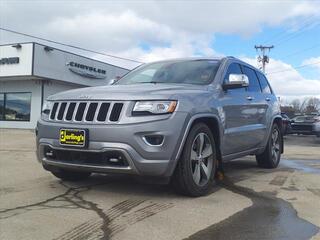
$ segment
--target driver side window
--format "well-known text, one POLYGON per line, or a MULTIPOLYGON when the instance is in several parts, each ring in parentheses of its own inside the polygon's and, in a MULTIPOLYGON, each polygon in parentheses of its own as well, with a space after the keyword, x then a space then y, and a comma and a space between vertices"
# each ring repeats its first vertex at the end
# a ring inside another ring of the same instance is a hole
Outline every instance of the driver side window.
MULTIPOLYGON (((230 64, 225 75, 224 80, 229 79, 229 75, 232 74, 242 74, 242 71, 240 65, 236 63, 231 63, 233 64, 230 64)), ((246 92, 246 88, 237 88, 235 89, 229 89, 228 92, 246 92)))

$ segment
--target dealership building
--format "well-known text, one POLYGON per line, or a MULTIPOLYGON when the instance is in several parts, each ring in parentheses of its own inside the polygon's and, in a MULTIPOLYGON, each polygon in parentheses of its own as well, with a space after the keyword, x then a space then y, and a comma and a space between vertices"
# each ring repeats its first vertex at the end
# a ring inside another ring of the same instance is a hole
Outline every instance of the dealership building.
POLYGON ((15 128, 34 129, 37 121, 41 114, 42 107, 43 103, 47 97, 58 92, 77 88, 95 86, 106 85, 110 83, 110 80, 122 76, 130 70, 128 69, 105 62, 99 61, 72 53, 45 45, 31 42, 32 43, 21 43, 0 45, 0 128, 15 128))

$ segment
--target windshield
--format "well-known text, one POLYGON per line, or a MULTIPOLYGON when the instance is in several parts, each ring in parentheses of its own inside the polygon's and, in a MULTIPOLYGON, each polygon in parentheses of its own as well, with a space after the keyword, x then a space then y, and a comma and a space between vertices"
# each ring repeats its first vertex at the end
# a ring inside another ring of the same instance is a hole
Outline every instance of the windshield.
POLYGON ((220 62, 216 60, 190 60, 186 61, 170 61, 147 64, 134 70, 119 80, 116 84, 126 84, 149 83, 173 83, 188 84, 205 85, 210 83, 213 79, 218 69, 220 62))

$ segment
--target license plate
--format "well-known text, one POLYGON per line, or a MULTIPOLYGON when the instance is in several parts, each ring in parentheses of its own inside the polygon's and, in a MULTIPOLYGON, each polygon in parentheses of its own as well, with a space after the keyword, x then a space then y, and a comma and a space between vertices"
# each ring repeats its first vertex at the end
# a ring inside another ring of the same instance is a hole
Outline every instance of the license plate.
POLYGON ((63 145, 73 146, 80 147, 85 147, 87 142, 86 130, 76 129, 60 129, 60 144, 63 145))

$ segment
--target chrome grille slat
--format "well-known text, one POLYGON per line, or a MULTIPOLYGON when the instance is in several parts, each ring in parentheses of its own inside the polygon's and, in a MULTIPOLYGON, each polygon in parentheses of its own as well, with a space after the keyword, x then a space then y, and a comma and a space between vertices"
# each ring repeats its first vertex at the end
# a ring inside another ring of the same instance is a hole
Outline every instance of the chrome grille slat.
POLYGON ((60 101, 58 104, 57 110, 55 115, 55 119, 53 120, 58 121, 60 121, 56 118, 58 117, 58 112, 59 114, 60 108, 62 103, 60 101))
POLYGON ((111 102, 109 107, 105 122, 109 122, 110 124, 110 118, 112 110, 114 106, 115 102, 111 102))
POLYGON ((66 120, 66 116, 70 103, 71 102, 66 102, 66 106, 64 111, 62 119, 64 121, 68 121, 66 120))
POLYGON ((57 116, 57 120, 62 121, 64 120, 64 114, 66 109, 67 103, 68 102, 62 102, 61 101, 60 106, 57 116))
POLYGON ((97 122, 102 122, 102 123, 107 121, 107 115, 109 111, 111 103, 109 102, 101 102, 99 110, 97 117, 97 122))
POLYGON ((89 106, 91 103, 90 102, 86 102, 86 106, 84 112, 83 111, 82 121, 80 122, 87 122, 86 119, 87 114, 89 106))
POLYGON ((76 113, 74 121, 77 122, 81 122, 83 120, 86 107, 87 107, 87 103, 85 102, 80 102, 76 113), (84 105, 84 109, 83 107, 84 105), (79 117, 79 121, 78 119, 79 117))
POLYGON ((76 102, 70 102, 68 105, 68 109, 67 109, 65 117, 65 121, 72 121, 73 119, 73 115, 75 110, 76 104, 76 102))
POLYGON ((49 118, 52 120, 54 120, 56 115, 57 110, 59 103, 57 102, 56 101, 53 105, 53 107, 51 111, 50 110, 49 118))
POLYGON ((49 120, 52 121, 71 123, 81 123, 104 124, 113 124, 119 122, 125 108, 125 103, 120 101, 73 101, 55 101, 54 104, 56 104, 56 110, 52 109, 49 114, 49 120), (81 121, 76 121, 77 113, 79 118, 82 115, 81 121), (72 103, 74 103, 70 109, 70 113, 68 114, 69 108, 72 103), (99 121, 98 118, 99 114, 103 121, 99 121), (79 112, 83 107, 83 113, 79 112), (62 115, 62 119, 57 117, 62 115), (81 109, 79 109, 80 103, 81 105, 81 109), (60 110, 64 111, 60 113, 60 110), (112 114, 113 112, 118 114, 112 114), (62 109, 65 105, 64 110, 62 109), (102 117, 106 116, 105 119, 102 117), (116 107, 118 109, 113 109, 116 107), (70 120, 70 115, 72 116, 70 120))
POLYGON ((75 116, 78 110, 78 109, 80 102, 76 102, 76 105, 73 113, 72 120, 70 121, 74 122, 75 120, 75 116))
POLYGON ((97 118, 98 114, 100 111, 100 109, 102 102, 98 102, 98 106, 97 107, 93 118, 93 122, 97 122, 97 118))

